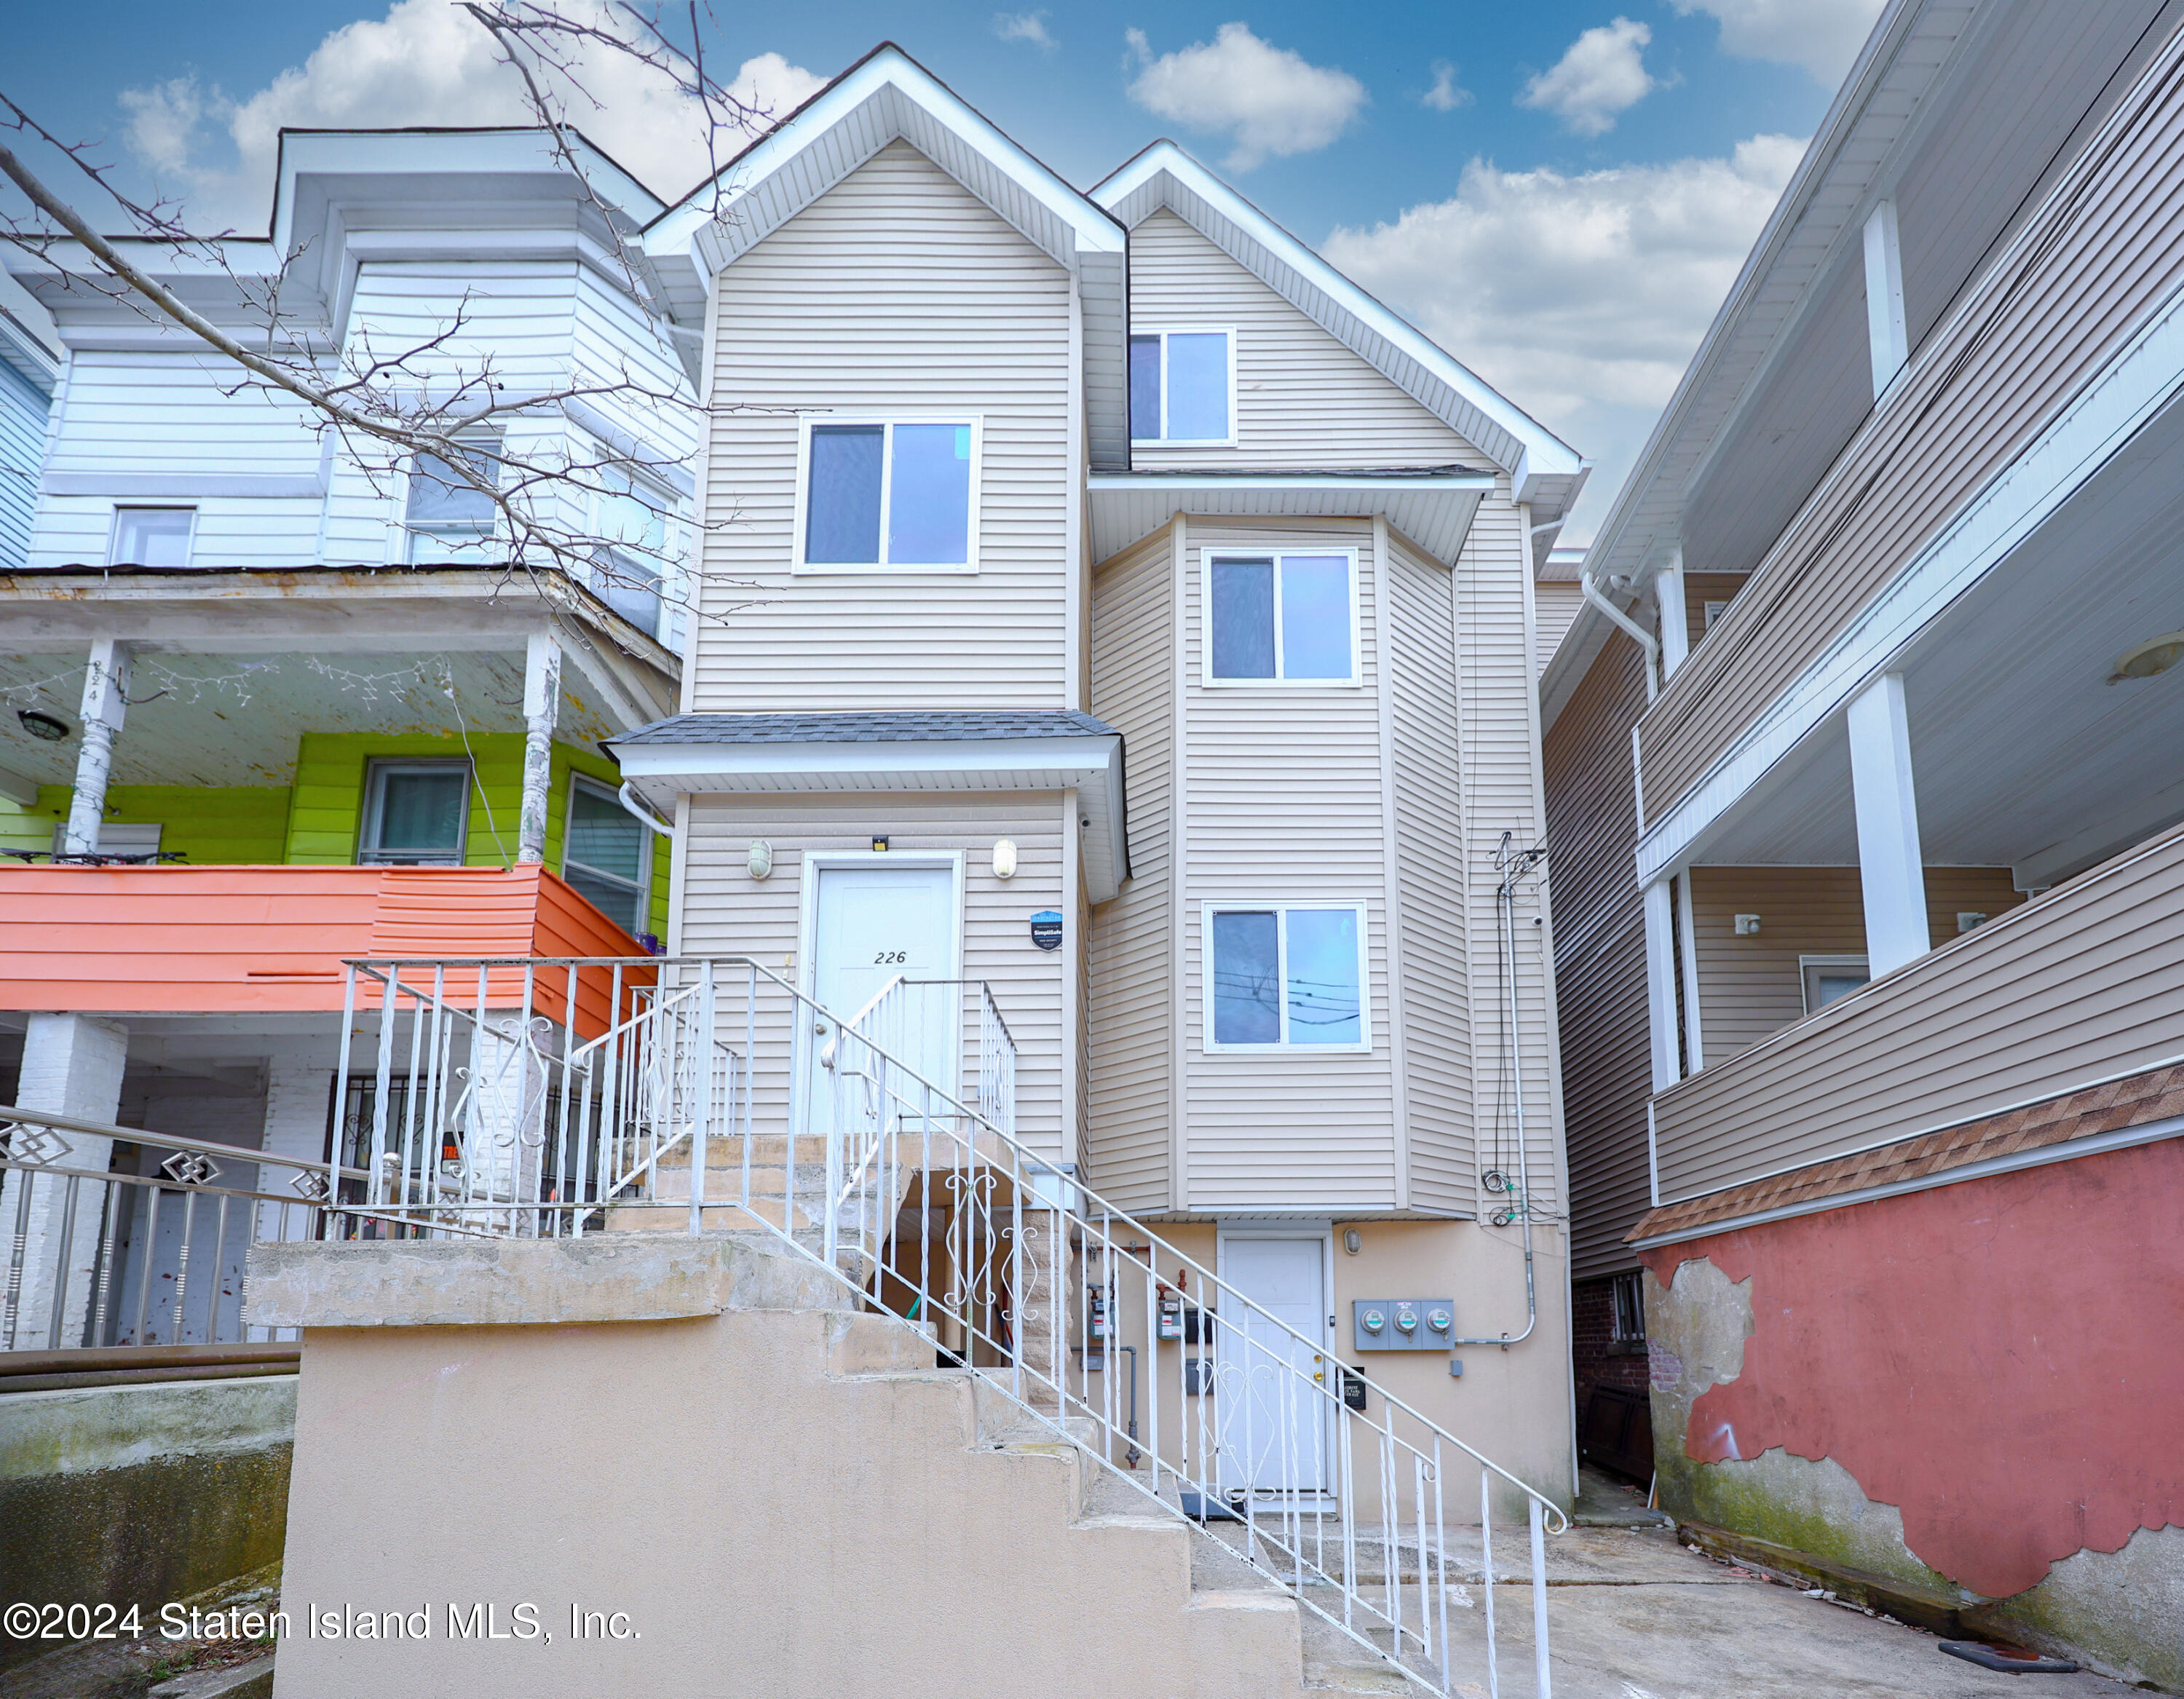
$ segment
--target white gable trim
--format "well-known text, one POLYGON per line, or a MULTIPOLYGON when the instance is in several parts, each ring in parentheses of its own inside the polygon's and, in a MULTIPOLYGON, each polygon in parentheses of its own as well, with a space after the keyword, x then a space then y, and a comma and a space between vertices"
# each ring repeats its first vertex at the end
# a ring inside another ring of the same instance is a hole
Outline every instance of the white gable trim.
POLYGON ((646 227, 644 252, 659 259, 695 256, 707 281, 896 140, 906 142, 1074 276, 1083 312, 1083 354, 1089 460, 1095 467, 1121 470, 1128 465, 1127 395, 1127 237, 1114 219, 1018 146, 899 49, 886 45, 838 79, 724 168, 718 203, 705 184, 646 227))
POLYGON ((1133 229, 1162 207, 1173 211, 1472 443, 1513 478, 1516 500, 1534 504, 1536 520, 1561 513, 1574 501, 1589 467, 1577 452, 1257 209, 1171 141, 1151 146, 1090 192, 1092 198, 1133 229))

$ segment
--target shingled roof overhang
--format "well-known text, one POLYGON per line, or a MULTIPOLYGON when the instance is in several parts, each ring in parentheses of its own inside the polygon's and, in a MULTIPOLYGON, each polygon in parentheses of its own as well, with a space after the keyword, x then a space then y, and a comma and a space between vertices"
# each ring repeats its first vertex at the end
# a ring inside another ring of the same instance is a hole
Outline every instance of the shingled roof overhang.
POLYGON ((678 796, 794 793, 1077 791, 1084 881, 1092 902, 1108 900, 1128 876, 1122 736, 1090 715, 1066 710, 1006 710, 809 713, 692 713, 661 720, 613 740, 609 746, 630 787, 653 806, 668 812, 678 796))

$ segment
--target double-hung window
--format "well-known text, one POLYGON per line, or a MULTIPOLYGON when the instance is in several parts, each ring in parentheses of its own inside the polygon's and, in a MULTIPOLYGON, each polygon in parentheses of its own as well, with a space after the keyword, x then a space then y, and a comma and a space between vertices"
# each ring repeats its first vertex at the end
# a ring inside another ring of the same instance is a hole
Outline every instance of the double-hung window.
POLYGON ((1362 1051, 1370 1049, 1364 991, 1364 911, 1359 904, 1207 905, 1205 913, 1206 1048, 1214 1050, 1284 1049, 1362 1051))
POLYGON ((1206 610, 1204 672, 1207 683, 1356 684, 1358 677, 1355 609, 1356 556, 1348 553, 1209 554, 1206 557, 1203 591, 1206 610))
POLYGON ((1230 330, 1179 329, 1133 333, 1129 339, 1130 432, 1134 442, 1175 446, 1232 446, 1234 443, 1234 333, 1230 330))
POLYGON ((460 865, 464 861, 469 796, 472 780, 471 764, 464 760, 382 760, 369 764, 359 860, 366 864, 416 865, 460 865))
POLYGON ((416 456, 408 475, 404 526, 409 536, 409 558, 412 562, 482 560, 498 530, 495 499, 483 485, 498 487, 501 440, 495 437, 466 440, 458 451, 462 467, 437 454, 422 452, 416 456))
POLYGON ((795 558, 798 569, 838 571, 889 568, 967 571, 975 568, 982 427, 976 417, 853 421, 829 417, 805 421, 795 558))
POLYGON ((648 872, 651 859, 649 829, 623 808, 612 788, 580 777, 572 777, 566 832, 563 878, 610 918, 635 937, 644 928, 648 872))

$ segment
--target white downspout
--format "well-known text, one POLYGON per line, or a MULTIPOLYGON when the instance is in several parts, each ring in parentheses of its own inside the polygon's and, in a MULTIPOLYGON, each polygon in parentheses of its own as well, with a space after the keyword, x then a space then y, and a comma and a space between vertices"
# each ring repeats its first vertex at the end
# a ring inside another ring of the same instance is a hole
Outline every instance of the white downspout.
POLYGON ((1600 589, 1593 575, 1588 573, 1581 576, 1581 588, 1585 600, 1607 616, 1639 644, 1646 658, 1646 694, 1649 704, 1658 696, 1660 686, 1659 670, 1659 646, 1655 638, 1613 604, 1600 589))

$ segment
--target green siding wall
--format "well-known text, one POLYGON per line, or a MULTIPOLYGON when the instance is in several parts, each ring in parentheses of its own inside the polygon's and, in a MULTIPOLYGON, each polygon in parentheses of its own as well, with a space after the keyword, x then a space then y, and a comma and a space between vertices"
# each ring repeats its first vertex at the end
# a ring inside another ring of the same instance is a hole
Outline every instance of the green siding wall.
MULTIPOLYGON (((106 818, 118 823, 160 822, 162 850, 181 851, 193 865, 269 864, 348 865, 357 856, 367 761, 376 757, 460 759, 466 747, 458 736, 306 733, 300 740, 294 787, 209 788, 170 786, 113 786, 106 818)), ((518 844, 523 737, 509 734, 473 734, 467 742, 475 776, 466 837, 465 863, 480 867, 512 865, 518 844)), ((614 763, 586 749, 555 744, 545 855, 547 867, 560 872, 571 773, 580 773, 614 788, 621 782, 614 763)), ((0 799, 0 850, 48 850, 54 824, 66 818, 71 788, 45 785, 29 810, 0 799)), ((670 872, 669 840, 654 835, 649 929, 666 937, 670 872)))

